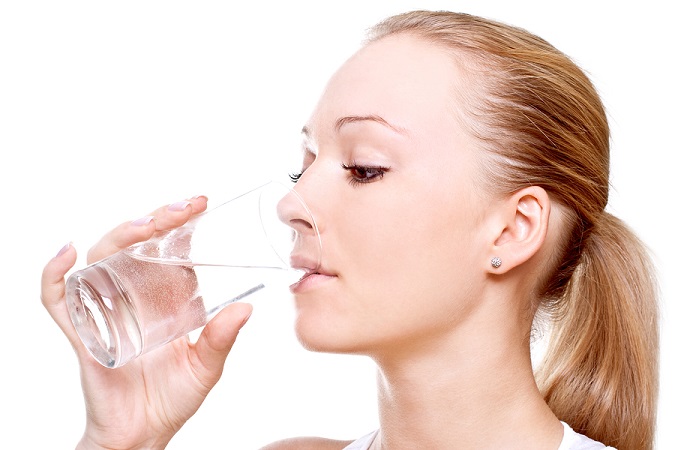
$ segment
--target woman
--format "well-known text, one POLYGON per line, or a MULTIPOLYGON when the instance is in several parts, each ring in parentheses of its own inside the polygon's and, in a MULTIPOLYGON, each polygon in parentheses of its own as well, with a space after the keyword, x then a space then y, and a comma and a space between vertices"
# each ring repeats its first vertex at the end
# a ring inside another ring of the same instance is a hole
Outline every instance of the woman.
MULTIPOLYGON (((650 264, 639 240, 618 220, 605 211, 608 196, 609 134, 603 107, 590 81, 570 60, 541 39, 522 30, 472 16, 442 12, 412 12, 385 20, 374 28, 366 44, 335 73, 303 131, 305 142, 302 171, 291 176, 314 214, 325 246, 320 269, 292 287, 296 308, 296 335, 307 349, 369 355, 378 365, 380 429, 354 442, 312 438, 297 438, 271 444, 267 448, 387 449, 442 448, 595 449, 608 445, 621 449, 652 449, 657 385, 657 305, 650 264), (532 369, 529 340, 533 329, 545 323, 551 330, 548 351, 535 375, 532 369)), ((195 411, 221 375, 225 358, 251 312, 249 304, 234 304, 211 321, 193 346, 182 339, 113 371, 101 367, 87 355, 71 327, 63 299, 63 276, 75 262, 75 250, 68 245, 44 268, 43 302, 79 354, 88 415, 81 448, 162 448, 195 411)), ((155 231, 178 226, 207 207, 205 198, 199 197, 153 211, 152 218, 121 224, 89 251, 92 262, 152 235, 155 231)), ((288 210, 289 221, 302 232, 304 222, 288 210)))

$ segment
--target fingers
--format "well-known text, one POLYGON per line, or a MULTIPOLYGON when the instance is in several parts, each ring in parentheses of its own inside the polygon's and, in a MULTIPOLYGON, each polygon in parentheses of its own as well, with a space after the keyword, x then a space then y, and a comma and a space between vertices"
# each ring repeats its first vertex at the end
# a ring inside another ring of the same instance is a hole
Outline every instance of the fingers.
POLYGON ((134 244, 148 239, 156 232, 176 228, 186 223, 191 217, 204 211, 207 205, 207 198, 203 196, 197 196, 188 200, 176 202, 159 208, 148 215, 135 220, 123 223, 104 235, 89 251, 86 258, 89 264, 100 260, 134 244))
POLYGON ((151 213, 150 216, 153 217, 156 225, 156 230, 159 231, 175 228, 182 225, 193 215, 201 213, 206 209, 207 199, 205 196, 196 196, 188 200, 180 201, 159 208, 151 213))
POLYGON ((81 345, 70 319, 65 300, 65 274, 72 268, 76 261, 77 257, 75 249, 71 244, 67 244, 58 253, 55 257, 48 262, 43 270, 41 284, 41 299, 44 306, 57 324, 67 337, 73 346, 81 345))
POLYGON ((248 320, 252 312, 252 305, 245 303, 236 303, 229 305, 216 315, 204 328, 197 341, 191 349, 190 357, 195 375, 201 383, 208 389, 212 388, 221 376, 225 361, 237 337, 239 331, 248 320))

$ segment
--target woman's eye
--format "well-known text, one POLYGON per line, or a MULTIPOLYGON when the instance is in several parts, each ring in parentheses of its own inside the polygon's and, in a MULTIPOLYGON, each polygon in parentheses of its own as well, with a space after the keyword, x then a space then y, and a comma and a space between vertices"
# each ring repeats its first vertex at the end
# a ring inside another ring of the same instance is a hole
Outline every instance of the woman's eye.
POLYGON ((342 168, 349 172, 351 178, 350 182, 355 183, 369 183, 377 180, 383 177, 386 172, 389 171, 389 167, 375 166, 365 166, 354 164, 347 165, 342 163, 342 168))

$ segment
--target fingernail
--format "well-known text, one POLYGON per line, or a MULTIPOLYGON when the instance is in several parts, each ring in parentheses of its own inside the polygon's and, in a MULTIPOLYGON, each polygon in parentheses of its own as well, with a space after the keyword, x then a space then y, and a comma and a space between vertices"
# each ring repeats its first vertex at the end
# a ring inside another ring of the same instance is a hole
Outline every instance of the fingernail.
POLYGON ((131 225, 136 226, 143 226, 148 224, 155 218, 152 216, 146 216, 137 219, 132 222, 131 221, 131 225))
POLYGON ((71 244, 72 243, 68 243, 60 249, 56 255, 56 257, 58 257, 62 255, 70 248, 71 244))
POLYGON ((244 320, 242 323, 242 327, 248 322, 252 315, 253 311, 251 309, 251 311, 248 315, 244 320))
POLYGON ((186 201, 180 201, 182 202, 177 202, 170 205, 169 204, 168 210, 171 211, 182 211, 186 209, 189 204, 190 206, 190 202, 186 201))
POLYGON ((207 199, 207 196, 203 195, 196 195, 191 198, 192 199, 196 199, 194 200, 202 198, 207 199))

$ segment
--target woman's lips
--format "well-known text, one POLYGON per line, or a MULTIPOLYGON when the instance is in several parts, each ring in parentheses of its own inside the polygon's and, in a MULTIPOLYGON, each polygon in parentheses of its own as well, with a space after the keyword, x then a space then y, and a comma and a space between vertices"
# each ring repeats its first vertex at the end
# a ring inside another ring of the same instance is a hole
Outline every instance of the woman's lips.
POLYGON ((300 294, 298 293, 306 292, 332 279, 336 278, 337 276, 315 271, 313 272, 308 272, 303 275, 300 280, 293 284, 289 286, 290 291, 294 294, 300 294))
POLYGON ((291 265, 294 269, 303 271, 305 272, 298 281, 289 286, 290 291, 294 294, 305 292, 314 288, 321 284, 337 277, 337 275, 333 273, 323 265, 319 259, 313 258, 310 255, 299 253, 292 254, 290 259, 291 265))

